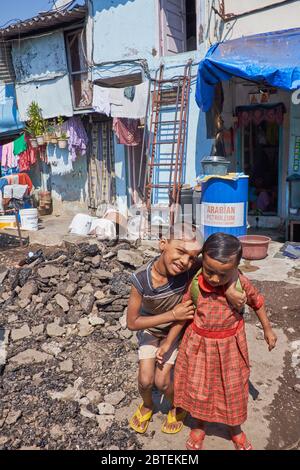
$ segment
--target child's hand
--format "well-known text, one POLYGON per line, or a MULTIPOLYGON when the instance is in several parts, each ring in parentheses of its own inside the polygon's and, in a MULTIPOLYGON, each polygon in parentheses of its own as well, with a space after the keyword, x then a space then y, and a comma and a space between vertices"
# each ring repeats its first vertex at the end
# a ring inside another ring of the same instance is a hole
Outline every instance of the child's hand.
POLYGON ((165 342, 164 344, 160 346, 156 353, 156 358, 158 363, 161 364, 164 362, 164 358, 163 360, 164 355, 168 352, 171 346, 171 345, 165 342))
POLYGON ((275 346, 277 341, 277 337, 276 335, 270 327, 269 329, 265 330, 264 333, 264 338, 267 343, 269 347, 269 351, 271 351, 275 346))
POLYGON ((195 313, 195 309, 192 299, 187 301, 179 304, 173 309, 174 319, 175 320, 184 321, 193 319, 195 313))
POLYGON ((233 307, 235 309, 238 311, 241 311, 246 303, 247 297, 245 292, 242 293, 236 290, 235 285, 232 284, 227 288, 226 293, 226 297, 229 302, 233 307))

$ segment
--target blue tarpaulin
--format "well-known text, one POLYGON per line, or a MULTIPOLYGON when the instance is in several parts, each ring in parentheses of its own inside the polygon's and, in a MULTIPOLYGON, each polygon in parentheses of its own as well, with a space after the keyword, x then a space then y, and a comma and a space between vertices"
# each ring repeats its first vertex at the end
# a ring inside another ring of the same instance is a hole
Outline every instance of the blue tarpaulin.
POLYGON ((293 29, 244 37, 216 44, 211 47, 207 53, 205 58, 199 65, 196 92, 196 102, 201 109, 206 112, 211 108, 214 98, 214 87, 219 82, 229 80, 234 76, 280 88, 286 90, 294 90, 300 87, 300 28, 293 29))

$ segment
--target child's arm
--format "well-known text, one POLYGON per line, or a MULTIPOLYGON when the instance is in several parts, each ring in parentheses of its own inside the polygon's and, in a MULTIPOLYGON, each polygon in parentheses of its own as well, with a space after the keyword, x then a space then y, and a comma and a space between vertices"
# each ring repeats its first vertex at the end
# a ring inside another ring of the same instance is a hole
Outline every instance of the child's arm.
POLYGON ((127 326, 129 330, 135 331, 142 330, 164 324, 165 323, 190 320, 194 318, 194 309, 193 302, 189 300, 183 303, 177 305, 171 310, 161 314, 155 315, 141 315, 140 313, 142 302, 142 296, 134 286, 132 286, 128 305, 127 316, 127 326))
POLYGON ((272 328, 269 321, 265 308, 264 304, 260 309, 256 310, 256 314, 259 319, 264 331, 264 338, 267 343, 269 347, 269 351, 271 351, 275 346, 277 341, 277 337, 272 328))
POLYGON ((169 350, 179 335, 184 326, 186 322, 182 321, 183 322, 178 322, 173 325, 170 329, 168 334, 165 340, 161 346, 159 348, 156 354, 157 362, 161 365, 164 361, 163 357, 169 350))
POLYGON ((244 275, 240 275, 242 286, 246 293, 247 297, 247 303, 255 312, 263 328, 265 341, 267 342, 270 352, 275 346, 277 341, 277 337, 272 328, 268 319, 265 307, 265 301, 263 296, 251 283, 244 275))

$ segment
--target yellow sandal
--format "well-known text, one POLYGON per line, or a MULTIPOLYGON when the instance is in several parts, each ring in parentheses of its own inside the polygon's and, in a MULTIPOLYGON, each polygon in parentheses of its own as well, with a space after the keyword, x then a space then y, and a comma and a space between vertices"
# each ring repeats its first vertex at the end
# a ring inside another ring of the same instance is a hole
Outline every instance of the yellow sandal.
POLYGON ((182 411, 178 413, 176 413, 175 417, 171 412, 171 410, 170 410, 165 421, 162 426, 161 430, 163 433, 170 434, 175 434, 181 431, 181 430, 183 426, 183 422, 187 414, 187 412, 186 411, 182 411), (180 422, 181 420, 181 423, 178 429, 172 430, 168 429, 167 425, 169 426, 176 423, 180 422))
POLYGON ((129 423, 130 427, 138 433, 143 434, 146 432, 149 424, 149 422, 153 414, 153 411, 151 410, 147 413, 144 415, 141 414, 141 409, 143 405, 143 403, 138 406, 138 407, 136 411, 132 417, 129 423), (133 421, 135 417, 139 420, 139 426, 136 425, 133 421), (143 427, 140 425, 146 421, 146 425, 143 427))

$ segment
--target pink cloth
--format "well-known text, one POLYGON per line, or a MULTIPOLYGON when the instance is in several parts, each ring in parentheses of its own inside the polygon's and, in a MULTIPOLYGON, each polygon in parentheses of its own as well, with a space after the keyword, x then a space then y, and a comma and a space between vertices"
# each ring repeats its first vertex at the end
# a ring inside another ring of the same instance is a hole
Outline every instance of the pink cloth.
POLYGON ((138 146, 141 142, 141 129, 137 126, 139 126, 140 122, 139 120, 124 118, 113 118, 113 129, 118 139, 118 143, 129 146, 138 146))
POLYGON ((3 145, 2 154, 2 160, 1 165, 6 168, 16 168, 18 165, 18 156, 15 156, 13 152, 13 142, 6 143, 8 144, 3 145))

